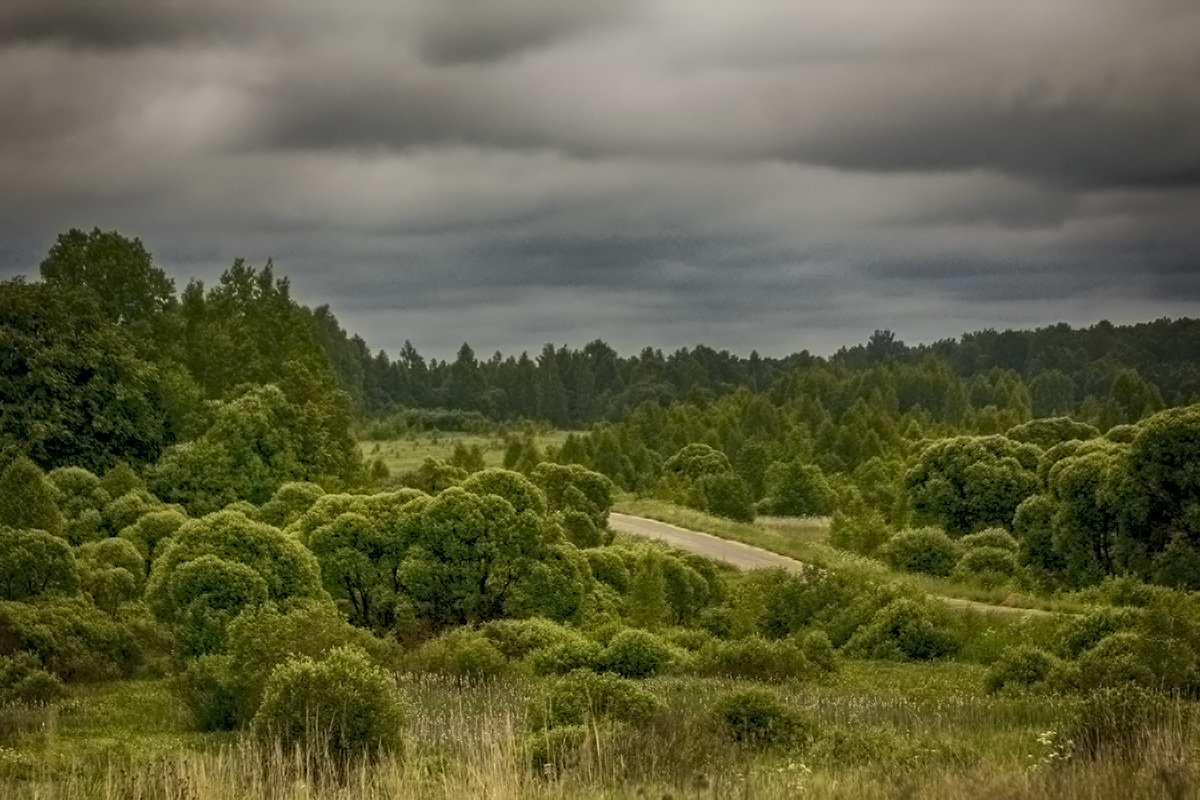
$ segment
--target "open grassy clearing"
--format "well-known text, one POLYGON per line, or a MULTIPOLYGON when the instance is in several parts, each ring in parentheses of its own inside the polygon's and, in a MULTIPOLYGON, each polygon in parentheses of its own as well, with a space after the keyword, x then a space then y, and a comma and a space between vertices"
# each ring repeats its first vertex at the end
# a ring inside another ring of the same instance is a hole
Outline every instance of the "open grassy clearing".
POLYGON ((754 523, 741 523, 659 500, 623 495, 614 504, 614 511, 656 520, 752 545, 793 558, 804 563, 848 573, 875 580, 900 582, 928 594, 1006 608, 1078 613, 1087 607, 1071 597, 1040 597, 1016 590, 1011 586, 988 588, 947 579, 895 570, 880 561, 845 551, 828 544, 828 520, 824 518, 761 517, 754 523))
MULTIPOLYGON (((360 449, 368 464, 380 458, 391 474, 416 469, 428 458, 447 460, 458 444, 468 447, 479 446, 487 467, 502 467, 506 441, 504 435, 433 431, 421 432, 415 431, 402 438, 380 441, 365 439, 359 442, 360 449)), ((533 434, 534 443, 543 451, 549 446, 559 447, 569 434, 565 430, 533 434)))
POLYGON ((1195 739, 1190 730, 1175 731, 1184 741, 1164 741, 1136 761, 1054 761, 1055 739, 1080 702, 1074 699, 1027 695, 985 695, 980 691, 981 667, 959 663, 916 664, 849 661, 831 678, 780 685, 776 689, 813 723, 807 744, 784 748, 755 749, 728 741, 711 722, 715 700, 745 682, 677 676, 648 679, 644 685, 665 701, 665 709, 641 726, 594 727, 577 757, 554 770, 537 764, 526 733, 525 709, 538 684, 521 676, 466 688, 438 679, 401 677, 398 684, 409 711, 401 752, 372 765, 355 764, 340 774, 318 755, 291 757, 239 735, 193 733, 166 680, 127 681, 79 691, 64 706, 24 711, 26 723, 0 750, 0 794, 6 798, 163 797, 209 800, 251 796, 264 798, 571 797, 935 797, 1111 797, 1167 797, 1196 788, 1195 739))

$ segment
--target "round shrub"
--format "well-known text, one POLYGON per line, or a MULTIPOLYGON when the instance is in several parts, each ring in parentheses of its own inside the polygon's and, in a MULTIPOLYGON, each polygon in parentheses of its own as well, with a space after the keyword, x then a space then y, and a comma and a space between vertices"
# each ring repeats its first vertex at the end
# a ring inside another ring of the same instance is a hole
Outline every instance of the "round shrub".
POLYGON ((151 512, 142 516, 133 524, 121 530, 119 536, 133 544, 138 550, 145 564, 143 571, 148 575, 152 563, 172 537, 188 520, 187 516, 178 510, 169 509, 167 510, 151 512))
POLYGON ((1110 634, 1133 629, 1138 625, 1141 616, 1137 610, 1128 608, 1099 608, 1081 615, 1072 616, 1063 621, 1056 633, 1056 649, 1063 657, 1074 658, 1095 645, 1110 634))
POLYGON ((638 629, 624 629, 615 635, 600 655, 599 662, 605 670, 630 678, 643 678, 652 676, 670 665, 674 657, 674 649, 659 637, 646 631, 638 629))
POLYGON ((80 576, 75 556, 69 544, 63 539, 42 530, 23 530, 0 526, 0 598, 7 600, 25 601, 49 594, 75 594, 80 587, 80 576))
POLYGON ((41 663, 33 654, 26 651, 20 651, 11 655, 0 657, 0 706, 8 704, 47 705, 60 699, 66 695, 66 690, 59 678, 43 669, 41 663))
POLYGON ((257 515, 259 520, 279 528, 285 528, 310 509, 325 492, 319 485, 308 482, 289 482, 283 484, 276 490, 271 499, 260 507, 257 515))
POLYGON ((779 744, 802 745, 811 739, 815 726, 787 704, 778 694, 763 688, 746 688, 731 692, 720 699, 716 708, 717 721, 734 741, 757 746, 779 744))
POLYGON ((365 651, 353 646, 344 646, 334 650, 321 662, 301 657, 287 661, 272 673, 266 685, 262 703, 253 719, 253 729, 259 737, 290 747, 328 754, 336 759, 369 755, 390 749, 397 744, 403 716, 400 702, 391 678, 385 671, 371 663, 365 651))
POLYGON ((949 630, 935 623, 927 609, 913 600, 901 598, 893 601, 875 613, 870 622, 856 631, 845 646, 846 653, 868 658, 925 660, 951 655, 958 650, 958 638, 949 630))
POLYGON ((604 544, 607 537, 605 531, 597 527, 589 514, 573 509, 568 509, 561 512, 561 522, 564 536, 570 543, 579 548, 595 548, 604 544))
POLYGON ((842 549, 867 555, 872 555, 890 539, 892 532, 883 516, 876 510, 868 508, 852 515, 839 511, 835 512, 831 520, 829 540, 831 544, 842 549))
POLYGON ((536 674, 564 674, 577 669, 594 669, 601 660, 602 649, 599 644, 581 635, 565 637, 557 643, 535 650, 526 659, 536 674))
POLYGON ((592 720, 604 718, 622 722, 640 723, 662 708, 662 703, 655 695, 634 681, 610 675, 599 674, 586 670, 578 670, 548 683, 538 695, 530 701, 528 708, 529 724, 534 730, 584 724, 592 720))
POLYGON ((479 631, 464 628, 449 632, 423 645, 412 657, 411 662, 419 671, 443 675, 452 678, 461 685, 473 685, 493 679, 504 673, 508 666, 504 655, 479 631))
POLYGON ((542 617, 534 617, 525 619, 500 619, 487 622, 478 629, 506 658, 521 659, 536 650, 550 647, 567 640, 583 636, 576 631, 542 617))
POLYGON ((1007 688, 1048 688, 1059 666, 1056 658, 1043 650, 1030 646, 1018 646, 1005 651, 1001 658, 989 669, 986 679, 987 691, 995 692, 1007 688))
POLYGON ((602 547, 586 549, 583 554, 587 559, 594 578, 620 592, 626 592, 630 585, 630 571, 626 561, 616 548, 602 547))
MULTIPOLYGON (((1149 688, 1162 688, 1163 679, 1167 677, 1157 674, 1149 657, 1149 643, 1138 633, 1127 631, 1108 635, 1077 658, 1079 688, 1088 691, 1099 688, 1131 684, 1149 688)), ((1164 642, 1155 642, 1160 648, 1164 642)), ((1195 659, 1192 655, 1193 669, 1195 659)))
POLYGON ((798 647, 787 640, 768 641, 757 636, 737 640, 713 642, 702 649, 696 658, 696 671, 701 674, 770 681, 783 681, 811 672, 811 666, 798 647))
POLYGON ((834 672, 837 668, 837 660, 834 648, 827 634, 819 629, 807 632, 801 639, 800 646, 801 651, 810 664, 826 672, 834 672))
POLYGON ((968 551, 977 548, 998 548, 1015 553, 1018 549, 1019 545, 1016 539, 1004 529, 993 527, 965 536, 958 540, 961 547, 968 551))
POLYGON ((952 577, 961 580, 970 580, 989 585, 1003 584, 1014 576, 1018 570, 1015 553, 1008 549, 986 546, 971 549, 964 553, 952 572, 952 577))
POLYGON ((940 529, 932 527, 908 529, 899 532, 880 548, 879 553, 886 562, 895 568, 938 576, 948 576, 958 562, 962 549, 940 529))

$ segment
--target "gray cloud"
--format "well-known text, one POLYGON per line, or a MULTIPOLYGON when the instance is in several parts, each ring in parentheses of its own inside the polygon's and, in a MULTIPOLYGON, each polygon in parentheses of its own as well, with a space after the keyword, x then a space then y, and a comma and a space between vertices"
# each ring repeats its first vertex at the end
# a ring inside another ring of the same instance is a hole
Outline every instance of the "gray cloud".
POLYGON ((908 339, 940 338, 973 328, 1189 314, 1200 293, 1200 100, 1192 85, 1200 70, 1200 9, 1170 2, 861 2, 829 4, 663 0, 565 3, 410 2, 373 4, 16 1, 0 13, 0 275, 31 273, 56 234, 71 226, 116 228, 141 238, 177 276, 213 279, 238 255, 260 264, 271 256, 304 302, 330 304, 346 326, 392 352, 406 338, 442 357, 468 339, 481 354, 604 338, 624 350, 703 343, 740 351, 831 350, 889 326, 908 339))

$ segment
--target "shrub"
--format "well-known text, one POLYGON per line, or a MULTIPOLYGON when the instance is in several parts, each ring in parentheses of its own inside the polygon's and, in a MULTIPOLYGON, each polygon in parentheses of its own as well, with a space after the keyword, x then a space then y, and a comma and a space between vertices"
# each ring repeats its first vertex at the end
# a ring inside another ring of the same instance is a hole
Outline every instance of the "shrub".
POLYGON ((949 630, 936 624, 927 609, 918 603, 908 599, 896 599, 874 614, 870 623, 857 630, 845 646, 846 653, 868 658, 889 659, 899 658, 921 660, 937 658, 953 654, 958 648, 958 638, 949 630))
POLYGON ((23 651, 8 656, 0 657, 0 706, 16 703, 31 705, 47 705, 60 699, 66 694, 66 690, 59 678, 45 671, 36 657, 31 653, 23 651))
POLYGON ((48 671, 66 681, 84 681, 105 679, 131 675, 163 646, 159 628, 147 624, 143 609, 139 615, 113 617, 105 613, 83 598, 73 597, 40 601, 36 604, 0 601, 0 657, 24 650, 35 653, 48 671))
POLYGON ((584 512, 571 509, 561 512, 561 522, 564 536, 570 543, 579 548, 595 548, 607 543, 609 536, 603 529, 597 528, 590 516, 584 512))
POLYGON ((624 558, 618 553, 616 548, 603 547, 584 550, 584 555, 587 559, 594 578, 620 592, 624 592, 629 589, 631 577, 629 568, 624 558))
POLYGON ((1015 553, 1018 549, 1018 542, 1012 535, 1002 528, 992 527, 976 533, 965 536, 958 540, 961 547, 968 551, 977 548, 998 548, 1015 553))
POLYGON ((24 455, 17 455, 0 472, 0 525, 23 529, 35 529, 45 531, 56 536, 62 532, 63 519, 56 501, 57 490, 38 466, 24 455))
POLYGON ((674 649, 659 637, 646 631, 637 629, 624 629, 615 635, 600 655, 599 662, 605 670, 630 678, 643 678, 652 676, 670 665, 676 655, 674 649))
POLYGON ((29 600, 48 594, 74 594, 79 590, 80 576, 75 557, 69 544, 63 539, 41 530, 21 530, 0 526, 0 597, 9 600, 29 600))
POLYGON ((702 649, 696 658, 696 669, 699 674, 768 681, 781 681, 791 679, 811 672, 811 666, 797 646, 785 640, 770 641, 755 636, 737 640, 713 642, 702 649))
POLYGON ((635 723, 644 721, 662 708, 662 703, 655 695, 632 680, 596 673, 586 670, 577 670, 567 675, 550 681, 538 695, 529 702, 528 713, 529 723, 533 730, 583 724, 599 718, 635 723))
POLYGON ((1197 655, 1182 642, 1168 637, 1150 636, 1130 631, 1108 634, 1077 659, 1077 687, 1086 691, 1102 687, 1133 684, 1147 688, 1167 691, 1190 690, 1197 686, 1197 655))
POLYGON ((1018 571, 1015 554, 1010 550, 996 547, 984 546, 971 549, 964 553, 952 572, 952 577, 961 580, 971 580, 988 585, 1000 585, 1011 579, 1018 571))
POLYGON ((940 529, 932 527, 901 530, 881 547, 879 553, 888 564, 898 569, 944 577, 949 575, 959 560, 961 548, 940 529))
POLYGON ((365 651, 352 645, 334 649, 324 660, 317 661, 304 657, 289 660, 274 670, 267 682, 262 703, 253 719, 253 729, 259 737, 278 742, 287 747, 327 753, 336 760, 365 756, 392 749, 397 743, 403 715, 391 676, 372 664, 365 651))
POLYGON ((1077 657, 1086 650, 1091 648, 1110 634, 1135 628, 1141 617, 1134 609, 1118 608, 1102 608, 1068 618, 1062 622, 1055 634, 1056 648, 1060 655, 1071 658, 1077 657))
POLYGON ((716 708, 717 721, 731 738, 742 743, 758 746, 778 744, 802 745, 812 738, 815 726, 794 710, 777 693, 761 688, 746 688, 731 692, 720 699, 716 708))
POLYGON ((319 485, 308 482, 289 482, 281 485, 269 500, 259 508, 257 516, 260 521, 279 528, 285 528, 310 509, 325 492, 319 485))
POLYGON ((562 639, 556 643, 534 651, 528 657, 528 661, 534 671, 539 674, 564 674, 577 669, 594 669, 600 663, 602 650, 599 644, 581 635, 562 639))
POLYGON ((819 630, 814 630, 804 634, 801 640, 800 647, 802 653, 809 663, 826 672, 837 671, 837 661, 835 651, 827 634, 819 630))
POLYGON ((175 683, 176 692, 189 711, 197 728, 203 731, 231 730, 244 724, 247 720, 241 681, 235 676, 232 657, 222 654, 205 654, 191 661, 177 677, 175 683))
POLYGON ((986 677, 986 686, 989 692, 995 692, 1008 687, 1042 689, 1049 688, 1053 678, 1059 668, 1058 660, 1052 655, 1038 648, 1026 645, 1015 647, 1005 651, 1001 658, 990 668, 986 677))
POLYGON ((695 506, 704 511, 736 521, 751 522, 755 516, 755 504, 749 488, 743 479, 734 472, 703 475, 695 480, 695 490, 701 499, 695 506))
POLYGON ((867 555, 872 555, 889 540, 892 533, 883 516, 876 510, 868 508, 854 514, 849 514, 839 511, 834 514, 831 522, 829 540, 831 544, 842 549, 867 555))
POLYGON ((476 684, 493 679, 506 672, 507 662, 503 654, 480 631, 463 628, 448 632, 426 643, 412 655, 410 662, 416 670, 452 677, 459 685, 476 684))
POLYGON ((144 564, 143 571, 148 577, 150 568, 156 557, 160 554, 172 537, 188 520, 187 516, 178 510, 169 509, 147 513, 142 516, 133 524, 121 530, 119 536, 134 545, 140 553, 144 564))
POLYGON ((574 638, 584 638, 578 632, 552 621, 537 616, 526 619, 502 619, 489 621, 478 629, 506 658, 515 659, 523 658, 534 651, 550 647, 574 638))

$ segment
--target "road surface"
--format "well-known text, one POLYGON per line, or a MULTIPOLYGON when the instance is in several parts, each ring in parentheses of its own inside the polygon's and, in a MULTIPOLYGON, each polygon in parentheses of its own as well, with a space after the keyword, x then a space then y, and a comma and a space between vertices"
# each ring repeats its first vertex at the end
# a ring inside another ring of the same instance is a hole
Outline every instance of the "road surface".
MULTIPOLYGON (((742 569, 779 568, 796 573, 804 571, 807 565, 794 559, 743 543, 649 519, 612 512, 609 516, 609 527, 615 531, 653 538, 672 546, 725 562, 742 569)), ((992 605, 968 599, 931 595, 952 608, 980 613, 1004 616, 1023 615, 1042 615, 1053 613, 1044 610, 992 605)))

